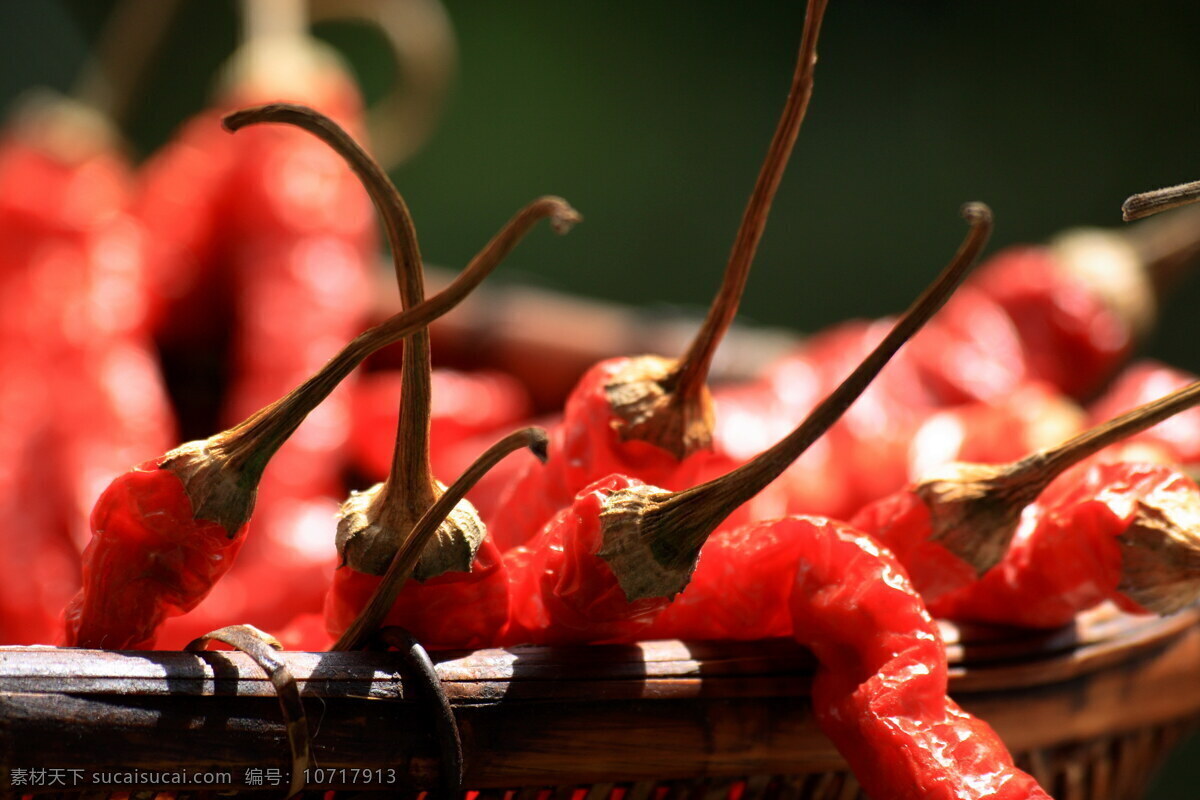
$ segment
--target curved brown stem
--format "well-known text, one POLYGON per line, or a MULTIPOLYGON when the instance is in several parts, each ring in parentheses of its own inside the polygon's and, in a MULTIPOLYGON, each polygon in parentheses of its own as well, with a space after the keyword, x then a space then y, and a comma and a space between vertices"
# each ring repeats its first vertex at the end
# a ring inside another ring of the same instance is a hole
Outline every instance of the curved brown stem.
POLYGON ((548 438, 543 428, 530 427, 511 433, 484 452, 445 492, 424 514, 393 558, 386 572, 367 605, 351 625, 332 646, 330 650, 353 650, 362 648, 379 628, 426 546, 451 511, 474 485, 504 457, 518 449, 527 448, 544 463, 546 458, 548 438))
POLYGON ((792 433, 747 463, 724 476, 680 494, 679 503, 689 493, 721 500, 721 505, 727 506, 724 516, 753 496, 777 477, 815 441, 832 426, 862 393, 895 353, 941 308, 981 253, 992 231, 992 213, 983 203, 968 203, 961 212, 971 227, 965 239, 952 261, 894 325, 887 335, 838 387, 816 406, 792 433))
POLYGON ((747 463, 718 478, 681 492, 667 492, 647 498, 629 490, 615 493, 606 504, 602 529, 608 561, 630 600, 643 596, 665 596, 683 589, 703 542, 729 514, 781 474, 805 449, 837 421, 894 354, 943 305, 981 253, 992 230, 992 212, 982 203, 969 203, 962 210, 971 228, 953 260, 920 296, 864 361, 807 416, 792 433, 747 463), (664 582, 654 575, 645 581, 648 571, 669 576, 664 582))
POLYGON ((1009 465, 1004 471, 1005 480, 1021 484, 1035 497, 1055 478, 1072 466, 1099 451, 1125 438, 1149 428, 1175 415, 1200 403, 1200 380, 1160 398, 1133 409, 1077 435, 1058 445, 1035 452, 1009 465))
POLYGON ((827 0, 809 0, 806 13, 800 49, 789 94, 741 221, 727 265, 723 283, 698 333, 671 376, 668 387, 683 402, 698 397, 704 389, 715 351, 734 318, 748 278, 750 268, 765 227, 770 208, 793 148, 813 92, 813 77, 817 60, 816 46, 827 0))
POLYGON ((539 220, 548 218, 555 232, 564 233, 582 218, 566 201, 557 197, 545 196, 527 205, 503 227, 448 287, 415 308, 398 313, 355 338, 318 372, 283 398, 257 412, 235 427, 213 438, 208 446, 227 460, 227 466, 244 473, 243 481, 252 488, 270 457, 303 420, 336 386, 344 377, 373 352, 403 339, 455 307, 506 257, 521 239, 539 220))
MULTIPOLYGON (((257 122, 290 123, 313 134, 331 146, 351 167, 359 177, 379 211, 393 255, 395 272, 404 308, 411 308, 424 300, 423 269, 415 227, 403 198, 375 160, 329 118, 304 106, 279 103, 239 112, 226 118, 225 123, 232 130, 257 122)), ((437 498, 437 489, 430 462, 429 446, 432 380, 431 346, 428 330, 420 330, 411 335, 405 348, 402 361, 402 387, 398 426, 391 467, 378 508, 383 520, 396 529, 419 517, 437 498)))

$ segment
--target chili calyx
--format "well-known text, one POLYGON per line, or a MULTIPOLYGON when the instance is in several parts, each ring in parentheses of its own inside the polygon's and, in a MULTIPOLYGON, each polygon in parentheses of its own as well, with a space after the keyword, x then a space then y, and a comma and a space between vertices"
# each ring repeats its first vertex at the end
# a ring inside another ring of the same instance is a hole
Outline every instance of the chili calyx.
POLYGON ((888 334, 851 374, 806 416, 795 430, 763 453, 722 477, 681 492, 666 492, 645 486, 617 491, 606 500, 601 515, 602 547, 596 554, 608 562, 629 602, 648 597, 673 596, 687 586, 702 544, 729 514, 776 478, 842 415, 895 353, 943 305, 981 253, 992 230, 992 213, 983 203, 969 203, 961 211, 971 227, 953 260, 895 324, 888 334))
POLYGON ((816 46, 827 0, 809 0, 799 53, 788 97, 741 221, 722 284, 704 322, 684 357, 677 361, 650 356, 632 360, 606 387, 609 404, 617 419, 613 423, 623 439, 643 440, 670 452, 679 459, 711 446, 713 423, 712 399, 705 382, 718 345, 733 321, 767 217, 813 93, 813 76, 817 59, 816 46))
POLYGON ((1016 530, 1024 507, 1033 502, 1049 484, 1071 466, 1117 441, 1148 428, 1200 402, 1200 381, 1150 403, 1138 407, 1055 446, 1037 451, 1011 464, 991 465, 957 463, 948 465, 942 473, 919 482, 913 490, 930 509, 932 531, 930 537, 981 574, 1002 559, 1016 530))
POLYGON ((362 648, 379 628, 395 601, 405 581, 412 573, 431 540, 438 534, 446 518, 458 505, 467 492, 504 457, 518 449, 528 448, 543 464, 547 457, 548 436, 543 428, 531 427, 509 434, 486 451, 445 491, 416 524, 408 537, 397 551, 383 574, 383 578, 369 602, 352 624, 329 649, 334 650, 353 650, 362 648))
POLYGON ((1134 515, 1129 525, 1117 538, 1121 553, 1121 574, 1117 589, 1145 609, 1163 615, 1174 613, 1195 601, 1200 593, 1200 496, 1193 492, 1152 504, 1140 499, 1136 502, 1134 515))

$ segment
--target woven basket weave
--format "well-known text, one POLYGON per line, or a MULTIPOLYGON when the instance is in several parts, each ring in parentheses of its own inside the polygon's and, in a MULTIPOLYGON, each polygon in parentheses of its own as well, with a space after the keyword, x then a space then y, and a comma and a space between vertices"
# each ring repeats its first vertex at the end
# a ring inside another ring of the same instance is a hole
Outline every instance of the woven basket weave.
MULTIPOLYGON (((649 642, 642 645, 492 650, 440 656, 437 670, 462 732, 466 761, 465 785, 487 797, 640 800, 675 798, 854 798, 860 793, 835 750, 813 724, 807 694, 813 665, 809 654, 788 641, 746 643, 649 642)), ((1200 615, 1191 610, 1168 619, 1132 618, 1104 610, 1081 619, 1074 628, 1045 633, 945 627, 952 663, 952 693, 964 707, 994 724, 1021 762, 1059 800, 1130 800, 1141 796, 1149 774, 1200 713, 1200 615)), ((256 665, 240 653, 123 653, 11 648, 0 650, 0 779, 9 787, 13 769, 74 768, 86 776, 106 770, 225 770, 231 780, 216 786, 174 786, 184 794, 270 789, 245 783, 252 770, 288 770, 288 745, 274 690, 256 665)), ((439 758, 428 714, 394 653, 288 654, 284 657, 300 684, 313 737, 315 764, 328 779, 319 788, 405 796, 437 785, 439 758), (393 770, 390 781, 363 784, 339 770, 393 770)), ((13 791, 99 794, 127 787, 81 783, 66 787, 15 787, 13 791)))

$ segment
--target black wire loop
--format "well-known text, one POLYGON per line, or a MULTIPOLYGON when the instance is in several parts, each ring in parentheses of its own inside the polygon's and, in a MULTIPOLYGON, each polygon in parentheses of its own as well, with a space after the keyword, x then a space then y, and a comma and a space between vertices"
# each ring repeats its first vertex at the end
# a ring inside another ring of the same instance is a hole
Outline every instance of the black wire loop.
POLYGON ((377 636, 377 641, 400 652, 411 672, 418 680, 434 715, 435 734, 441 758, 439 775, 442 800, 454 800, 462 794, 463 768, 463 750, 457 722, 441 681, 426 650, 406 629, 398 626, 390 626, 381 629, 377 636))

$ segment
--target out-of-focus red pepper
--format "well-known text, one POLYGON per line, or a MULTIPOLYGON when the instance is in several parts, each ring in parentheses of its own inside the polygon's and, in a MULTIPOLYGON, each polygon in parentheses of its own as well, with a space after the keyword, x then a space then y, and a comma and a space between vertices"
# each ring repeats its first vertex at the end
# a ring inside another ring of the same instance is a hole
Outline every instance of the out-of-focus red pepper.
MULTIPOLYGON (((1142 360, 1132 364, 1120 373, 1103 395, 1088 407, 1089 417, 1096 422, 1106 419, 1197 381, 1197 377, 1178 369, 1150 360, 1142 360)), ((1189 465, 1200 462, 1200 409, 1192 409, 1182 412, 1133 437, 1130 441, 1144 441, 1162 445, 1173 451, 1180 462, 1189 465)))
POLYGON ((1063 475, 1027 513, 1005 559, 975 583, 929 604, 934 613, 948 618, 1046 629, 1071 623, 1077 614, 1108 600, 1130 613, 1171 613, 1200 598, 1200 491, 1191 480, 1166 464, 1100 463, 1063 475))
POLYGON ((654 485, 670 487, 694 483, 693 465, 679 462, 705 458, 712 442, 713 408, 705 380, 717 346, 733 320, 770 207, 811 98, 818 36, 825 8, 824 0, 808 1, 800 47, 789 94, 737 232, 721 288, 687 353, 677 361, 656 356, 607 360, 593 367, 578 383, 567 402, 562 422, 552 434, 551 459, 545 468, 528 468, 511 486, 488 525, 499 546, 506 549, 529 540, 560 509, 570 504, 577 491, 609 474, 627 474, 654 485))
POLYGON ((56 612, 77 589, 79 551, 87 541, 88 511, 107 478, 150 452, 165 450, 173 438, 173 419, 147 333, 146 239, 128 211, 133 179, 112 132, 98 116, 65 100, 45 100, 18 110, 0 143, 0 337, 0 383, 12 394, 0 420, 0 443, 6 466, 0 475, 0 507, 9 511, 14 535, 9 545, 11 572, 0 580, 0 643, 23 644, 57 640, 60 623, 56 612))
MULTIPOLYGON (((168 305, 159 336, 173 370, 173 384, 193 425, 200 424, 231 424, 273 401, 320 367, 327 355, 358 332, 368 319, 377 240, 370 203, 351 170, 328 147, 301 132, 283 127, 262 127, 242 132, 235 142, 218 130, 219 112, 209 111, 186 123, 178 136, 146 164, 140 209, 160 248, 159 290, 168 305), (225 387, 218 419, 213 408, 199 409, 186 395, 210 396, 213 382, 225 387), (306 331, 298 342, 294 330, 306 331)), ((313 413, 276 455, 260 484, 256 530, 230 579, 247 589, 226 599, 254 595, 253 615, 248 605, 212 611, 275 629, 299 610, 319 611, 333 558, 322 537, 323 522, 336 510, 351 418, 349 395, 341 388, 313 413), (283 571, 293 577, 287 583, 267 578, 283 571)), ((350 75, 312 40, 292 41, 282 70, 257 57, 253 41, 236 59, 218 105, 228 108, 286 99, 314 106, 356 134, 363 128, 362 100, 350 75)), ((173 624, 181 643, 216 627, 201 613, 173 624)))
POLYGON ((1023 509, 1035 500, 1050 483, 1074 465, 1127 436, 1143 430, 1200 402, 1200 383, 1195 383, 1086 431, 1058 445, 1040 450, 1009 464, 997 466, 965 463, 948 464, 932 476, 861 509, 851 520, 855 527, 873 536, 897 555, 928 602, 972 583, 975 577, 1001 561, 1015 532, 1023 509))
POLYGON ((1182 237, 1175 247, 1171 243, 1177 232, 1170 228, 1150 229, 1129 235, 1097 230, 1070 231, 1044 247, 1014 247, 995 255, 973 278, 970 284, 1000 305, 1012 320, 1020 336, 1031 378, 1047 381, 1072 397, 1085 398, 1119 367, 1153 322, 1162 272, 1175 268, 1179 253, 1194 250, 1194 232, 1182 237))
POLYGON ((974 402, 940 410, 927 417, 916 430, 909 445, 908 460, 909 481, 914 481, 952 462, 1001 463, 1016 460, 1029 452, 1057 444, 1081 432, 1088 417, 1076 403, 1045 383, 1031 382, 1017 387, 1005 398, 992 402, 974 402))
POLYGON ((832 739, 865 791, 872 797, 893 800, 986 798, 1013 799, 1049 798, 1032 777, 1016 768, 1002 741, 986 723, 968 714, 947 696, 948 676, 945 649, 938 628, 897 560, 869 537, 845 524, 813 518, 798 518, 778 522, 802 542, 790 605, 795 639, 813 652, 819 662, 812 689, 813 709, 820 728, 832 739))
MULTIPOLYGON (((434 474, 457 474, 463 466, 449 456, 460 443, 478 437, 495 438, 495 433, 528 418, 532 407, 528 392, 518 380, 509 374, 493 370, 467 372, 448 369, 434 369, 432 376, 432 399, 430 425, 430 456, 434 474)), ((352 387, 350 448, 353 462, 365 475, 377 479, 385 477, 391 465, 394 435, 398 425, 398 402, 401 392, 401 375, 397 370, 369 372, 352 387)))

